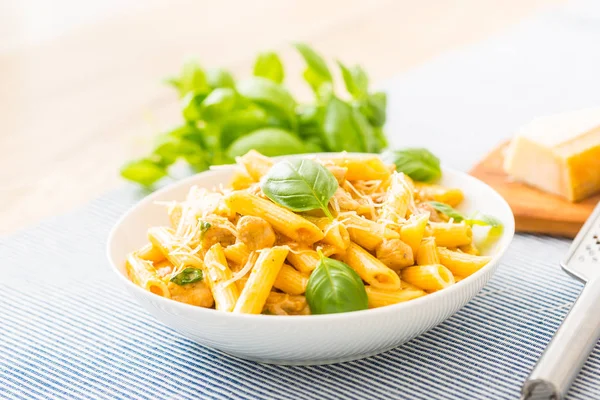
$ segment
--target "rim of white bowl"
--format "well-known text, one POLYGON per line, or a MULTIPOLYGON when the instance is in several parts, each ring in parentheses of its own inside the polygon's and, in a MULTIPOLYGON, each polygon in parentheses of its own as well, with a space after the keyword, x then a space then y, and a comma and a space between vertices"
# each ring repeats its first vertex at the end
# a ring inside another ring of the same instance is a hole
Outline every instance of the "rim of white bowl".
MULTIPOLYGON (((500 240, 507 238, 507 243, 496 251, 491 260, 483 267, 471 275, 458 282, 446 288, 412 300, 376 308, 357 311, 327 314, 283 316, 259 314, 246 314, 218 311, 214 309, 196 306, 166 298, 143 289, 129 280, 115 263, 111 255, 111 249, 116 231, 131 212, 143 203, 150 202, 155 198, 166 192, 170 191, 176 186, 183 186, 190 182, 196 181, 199 175, 215 172, 214 170, 207 170, 170 184, 156 191, 137 202, 126 211, 113 226, 109 234, 106 249, 108 259, 115 273, 126 286, 146 296, 155 296, 156 300, 189 309, 201 314, 218 312, 223 318, 233 318, 237 319, 244 318, 286 322, 295 324, 319 319, 331 319, 358 318, 368 315, 374 317, 379 314, 393 313, 405 308, 416 307, 427 302, 432 302, 457 290, 496 265, 505 253, 513 239, 515 231, 514 214, 505 199, 494 189, 480 180, 464 172, 449 168, 442 163, 441 167, 443 172, 459 175, 464 179, 470 180, 486 187, 500 202, 506 209, 511 218, 507 221, 503 220, 503 232, 500 240)), ((338 155, 341 153, 308 153, 273 158, 280 159, 316 156, 338 155)), ((380 156, 379 154, 359 153, 347 153, 348 155, 373 156, 380 156)), ((220 171, 227 168, 224 166, 217 169, 220 171)), ((230 168, 236 168, 233 163, 230 168)))

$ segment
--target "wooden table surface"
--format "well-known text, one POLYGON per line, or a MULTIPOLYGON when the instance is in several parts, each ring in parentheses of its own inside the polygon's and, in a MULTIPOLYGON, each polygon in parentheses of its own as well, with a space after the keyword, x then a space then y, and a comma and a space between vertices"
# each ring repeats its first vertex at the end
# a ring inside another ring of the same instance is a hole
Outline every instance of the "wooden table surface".
MULTIPOLYGON (((28 226, 45 217, 66 211, 122 184, 118 174, 119 165, 148 149, 153 135, 177 122, 179 117, 175 93, 160 83, 162 78, 178 70, 185 58, 195 56, 206 66, 221 66, 231 69, 239 78, 249 74, 255 54, 261 50, 274 49, 283 57, 289 76, 300 76, 302 63, 289 45, 289 41, 304 41, 311 44, 325 56, 363 65, 374 82, 380 81, 414 67, 449 49, 483 39, 546 6, 557 4, 562 0, 303 0, 206 1, 126 0, 86 1, 4 0, 0 5, 0 182, 0 236, 28 226)), ((292 90, 306 96, 307 92, 300 80, 287 81, 292 90)))

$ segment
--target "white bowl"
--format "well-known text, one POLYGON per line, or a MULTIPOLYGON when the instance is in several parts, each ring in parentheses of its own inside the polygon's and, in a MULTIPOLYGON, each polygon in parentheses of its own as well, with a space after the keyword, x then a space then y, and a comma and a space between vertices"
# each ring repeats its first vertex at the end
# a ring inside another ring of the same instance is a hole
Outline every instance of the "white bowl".
POLYGON ((154 202, 184 199, 190 187, 196 185, 210 189, 219 184, 228 182, 232 170, 217 170, 204 172, 173 184, 145 198, 126 213, 113 228, 108 241, 108 257, 117 276, 143 307, 160 321, 197 343, 242 358, 265 363, 300 365, 313 365, 349 361, 377 354, 398 346, 431 329, 454 314, 479 292, 495 271, 514 234, 514 218, 510 208, 500 195, 487 185, 466 174, 443 167, 442 185, 461 188, 465 194, 465 200, 460 209, 468 213, 478 210, 498 218, 504 223, 504 232, 496 244, 487 252, 494 257, 486 266, 471 276, 444 290, 403 303, 375 309, 348 313, 304 316, 239 315, 193 306, 158 296, 135 285, 127 279, 124 266, 127 253, 147 243, 146 234, 148 227, 169 224, 165 207, 154 202))

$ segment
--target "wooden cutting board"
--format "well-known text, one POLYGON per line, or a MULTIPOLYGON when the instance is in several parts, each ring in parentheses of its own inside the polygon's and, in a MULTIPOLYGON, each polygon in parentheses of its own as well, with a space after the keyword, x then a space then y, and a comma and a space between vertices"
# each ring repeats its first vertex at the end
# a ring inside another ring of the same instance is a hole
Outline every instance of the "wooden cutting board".
POLYGON ((560 197, 540 191, 525 184, 512 181, 504 172, 502 166, 504 158, 504 150, 509 143, 504 143, 489 154, 470 171, 471 175, 485 182, 499 192, 509 204, 515 217, 517 232, 532 232, 574 238, 583 224, 591 213, 596 204, 600 201, 600 194, 578 203, 572 203, 560 197))

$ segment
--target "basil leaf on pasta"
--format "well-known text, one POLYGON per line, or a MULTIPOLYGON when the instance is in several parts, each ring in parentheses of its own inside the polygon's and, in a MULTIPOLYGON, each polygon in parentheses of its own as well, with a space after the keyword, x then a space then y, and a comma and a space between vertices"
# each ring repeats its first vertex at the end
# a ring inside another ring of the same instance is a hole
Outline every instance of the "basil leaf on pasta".
POLYGON ((428 201, 437 211, 442 213, 446 215, 451 218, 453 218, 455 222, 460 222, 465 219, 464 215, 454 208, 447 204, 435 201, 428 201))
POLYGON ((195 268, 190 267, 186 267, 180 272, 176 275, 171 278, 170 281, 181 286, 203 280, 203 274, 202 270, 195 268))
POLYGON ((364 310, 368 308, 368 299, 364 284, 360 277, 353 269, 343 262, 321 256, 321 260, 311 275, 307 284, 306 291, 306 299, 308 303, 312 314, 325 314, 346 312, 364 310))
POLYGON ((261 187, 266 196, 276 203, 297 212, 321 209, 328 217, 333 218, 328 208, 328 203, 338 187, 338 182, 330 171, 322 165, 312 160, 306 159, 297 159, 295 160, 285 160, 274 165, 265 176, 261 182, 261 187))
POLYGON ((428 150, 423 148, 409 148, 385 152, 382 157, 384 161, 395 164, 398 172, 403 172, 415 181, 427 182, 431 182, 440 178, 442 174, 439 159, 428 150))

